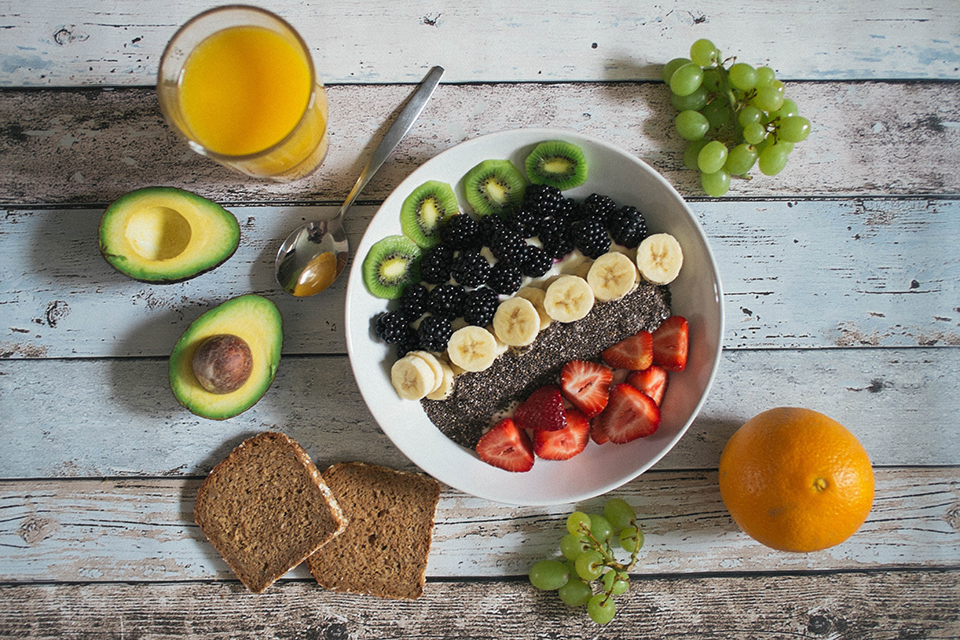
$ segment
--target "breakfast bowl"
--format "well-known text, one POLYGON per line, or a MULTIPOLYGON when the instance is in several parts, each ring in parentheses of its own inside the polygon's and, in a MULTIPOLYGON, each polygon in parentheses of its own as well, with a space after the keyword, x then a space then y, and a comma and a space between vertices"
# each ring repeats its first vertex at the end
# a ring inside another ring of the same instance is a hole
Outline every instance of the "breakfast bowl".
POLYGON ((660 460, 688 430, 704 402, 719 364, 724 324, 721 282, 709 243, 699 223, 679 193, 653 169, 629 153, 599 139, 567 131, 550 129, 517 129, 482 136, 464 142, 432 158, 409 175, 383 203, 369 225, 357 249, 348 279, 345 316, 347 347, 353 372, 367 407, 385 434, 413 463, 438 480, 469 495, 504 503, 528 506, 570 504, 604 494, 636 478, 660 460), (537 459, 529 472, 510 472, 485 463, 475 451, 451 440, 433 424, 418 401, 401 399, 392 385, 390 371, 396 356, 395 348, 376 339, 374 317, 392 308, 387 300, 373 296, 364 285, 361 264, 376 240, 401 233, 400 212, 402 203, 416 187, 432 179, 453 185, 463 211, 468 207, 463 197, 463 175, 484 159, 509 159, 519 168, 535 145, 546 140, 564 140, 580 147, 590 171, 586 183, 564 192, 564 196, 580 200, 593 193, 608 195, 619 205, 633 205, 642 213, 649 233, 673 234, 683 250, 683 267, 669 287, 672 314, 685 317, 689 324, 689 356, 684 370, 670 373, 668 389, 661 406, 661 424, 653 434, 622 444, 589 442, 582 453, 563 461, 537 459))

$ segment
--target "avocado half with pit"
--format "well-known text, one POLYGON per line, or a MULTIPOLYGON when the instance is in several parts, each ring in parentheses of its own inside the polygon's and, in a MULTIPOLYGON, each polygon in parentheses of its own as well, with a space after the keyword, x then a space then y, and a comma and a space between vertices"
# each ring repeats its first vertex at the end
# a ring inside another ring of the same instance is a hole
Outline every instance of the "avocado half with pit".
POLYGON ((179 403, 200 417, 218 420, 229 418, 249 409, 261 398, 271 385, 278 367, 282 348, 282 318, 275 304, 262 296, 250 294, 231 299, 206 312, 194 321, 176 343, 169 360, 169 375, 171 388, 179 403))
POLYGON ((119 271, 137 280, 155 283, 173 283, 189 279, 217 267, 233 255, 239 245, 240 231, 236 218, 218 204, 191 192, 171 187, 148 187, 125 194, 108 207, 102 217, 99 230, 100 251, 108 262, 119 271))

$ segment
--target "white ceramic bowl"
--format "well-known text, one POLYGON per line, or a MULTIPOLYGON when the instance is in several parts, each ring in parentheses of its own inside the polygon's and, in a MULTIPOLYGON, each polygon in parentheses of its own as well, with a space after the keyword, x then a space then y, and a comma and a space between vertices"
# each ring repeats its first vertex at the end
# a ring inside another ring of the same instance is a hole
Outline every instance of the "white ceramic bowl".
POLYGON ((606 493, 640 475, 664 456, 684 434, 702 406, 718 366, 724 325, 721 285, 713 255, 701 227, 678 192, 652 168, 629 153, 597 139, 565 131, 542 129, 518 129, 487 135, 461 143, 425 163, 400 184, 379 209, 356 250, 348 281, 345 318, 348 353, 358 386, 374 418, 397 447, 425 472, 456 489, 480 497, 509 504, 544 505, 573 503, 606 493), (531 472, 509 473, 482 462, 475 453, 451 441, 430 422, 418 402, 399 399, 391 384, 389 373, 394 351, 373 336, 371 319, 387 308, 387 301, 371 296, 362 282, 360 264, 373 243, 384 236, 401 233, 399 215, 402 202, 418 185, 433 178, 454 185, 463 204, 461 178, 472 167, 484 159, 507 158, 522 168, 524 158, 537 143, 550 139, 564 139, 581 147, 589 163, 588 183, 565 193, 580 200, 593 192, 609 195, 620 205, 633 204, 642 212, 650 232, 669 232, 678 239, 685 255, 680 276, 670 285, 673 314, 686 317, 690 325, 690 355, 685 371, 671 374, 660 427, 653 435, 623 445, 590 443, 585 451, 567 462, 537 459, 531 472))

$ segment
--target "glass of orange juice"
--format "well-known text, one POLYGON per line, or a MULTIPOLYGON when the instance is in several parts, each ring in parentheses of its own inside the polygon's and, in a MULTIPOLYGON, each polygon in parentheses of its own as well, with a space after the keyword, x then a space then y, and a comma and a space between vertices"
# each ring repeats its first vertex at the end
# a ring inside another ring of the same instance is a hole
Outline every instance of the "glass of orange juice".
POLYGON ((232 5, 212 9, 197 15, 180 28, 166 47, 160 62, 157 87, 160 108, 167 122, 184 137, 191 148, 223 165, 252 176, 283 182, 305 177, 322 163, 328 147, 328 104, 323 84, 317 80, 309 49, 296 31, 282 18, 257 7, 232 5))

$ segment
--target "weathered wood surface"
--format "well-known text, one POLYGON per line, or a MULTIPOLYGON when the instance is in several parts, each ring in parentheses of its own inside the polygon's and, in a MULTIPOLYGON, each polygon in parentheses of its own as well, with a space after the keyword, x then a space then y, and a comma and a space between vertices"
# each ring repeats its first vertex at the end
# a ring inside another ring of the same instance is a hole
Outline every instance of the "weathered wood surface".
MULTIPOLYGON (((876 500, 866 523, 850 540, 830 549, 812 554, 792 554, 774 551, 751 540, 736 527, 720 499, 716 471, 650 471, 613 493, 635 505, 645 534, 645 546, 634 572, 641 575, 724 574, 740 572, 791 571, 862 570, 888 568, 957 568, 960 564, 960 468, 877 468, 876 500)), ((134 479, 130 480, 12 481, 0 483, 0 545, 4 550, 4 561, 0 567, 0 583, 236 580, 193 522, 192 510, 199 479, 134 479)), ((517 510, 446 489, 440 502, 427 576, 445 578, 523 576, 538 559, 558 556, 568 507, 517 510)), ((602 509, 602 498, 578 505, 589 510, 602 509)), ((310 577, 302 566, 287 578, 310 577)))
MULTIPOLYGON (((223 203, 303 201, 342 203, 383 132, 384 124, 411 93, 407 85, 329 87, 331 152, 319 172, 303 181, 281 185, 246 179, 190 151, 163 123, 153 89, 0 91, 0 205, 108 203, 133 188, 159 184, 184 187, 223 203)), ((809 138, 796 146, 786 170, 776 176, 734 181, 730 196, 763 197, 945 195, 960 193, 960 83, 866 82, 795 82, 786 86, 814 127, 809 138)), ((683 141, 675 131, 668 90, 661 82, 536 85, 524 84, 442 84, 412 129, 361 197, 378 202, 424 161, 462 141, 487 133, 524 127, 546 127, 572 130, 600 138, 641 158, 665 176, 684 196, 703 197, 697 174, 682 167, 683 141)))
MULTIPOLYGON (((302 443, 321 464, 357 458, 393 466, 409 464, 379 429, 360 397, 346 356, 287 358, 282 362, 272 388, 251 410, 219 423, 198 417, 178 405, 168 385, 168 365, 165 359, 0 360, 0 413, 5 443, 0 449, 0 478, 204 475, 244 438, 267 428, 284 431, 302 443)), ((715 468, 724 443, 739 425, 762 410, 778 406, 804 406, 826 413, 855 432, 877 465, 951 465, 960 462, 960 438, 956 438, 956 417, 960 412, 959 349, 727 350, 706 403, 687 434, 658 465, 658 469, 715 468)))
MULTIPOLYGON (((548 5, 497 0, 467 5, 457 1, 387 3, 381 7, 351 0, 331 0, 315 4, 290 4, 271 7, 297 27, 310 47, 320 76, 328 83, 380 83, 415 82, 435 63, 448 68, 447 81, 574 81, 656 79, 658 66, 675 57, 687 55, 690 44, 699 37, 711 37, 724 52, 756 65, 772 63, 783 77, 815 79, 856 78, 960 78, 960 8, 951 0, 929 0, 921 4, 899 0, 875 0, 867 6, 856 0, 835 0, 826 6, 785 1, 749 0, 727 5, 704 1, 645 3, 587 3, 559 0, 548 5)), ((138 2, 135 11, 125 5, 37 0, 25 3, 6 0, 0 3, 0 24, 5 32, 0 44, 0 86, 148 85, 154 83, 162 49, 179 26, 200 11, 219 3, 149 0, 138 2)))
MULTIPOLYGON (((926 199, 892 200, 846 200, 693 202, 692 206, 711 242, 725 291, 726 348, 778 348, 960 346, 956 306, 960 296, 960 265, 955 248, 960 242, 960 200, 926 199)), ((241 249, 224 265, 191 281, 170 285, 152 285, 134 281, 113 270, 98 252, 97 229, 102 209, 0 210, 0 317, 0 358, 135 356, 167 356, 185 327, 203 311, 228 298, 254 291, 275 300, 284 317, 284 354, 345 354, 344 299, 346 277, 321 296, 300 300, 280 293, 273 277, 275 253, 285 235, 307 217, 334 215, 336 207, 231 207, 242 226, 241 249)), ((353 208, 346 224, 353 247, 357 246, 376 206, 353 208)))
POLYGON ((277 584, 260 595, 245 593, 233 583, 78 585, 48 585, 0 587, 0 626, 13 637, 96 640, 136 637, 161 640, 187 637, 327 640, 414 637, 430 640, 458 638, 663 638, 686 637, 749 640, 760 638, 801 638, 841 640, 950 639, 960 635, 960 613, 956 604, 960 595, 960 571, 891 571, 882 573, 862 572, 816 575, 781 575, 772 580, 762 576, 634 577, 631 594, 619 598, 620 611, 612 623, 601 629, 590 622, 582 610, 570 610, 554 594, 538 592, 523 581, 428 582, 424 597, 417 601, 377 601, 369 598, 326 592, 307 581, 277 584))

